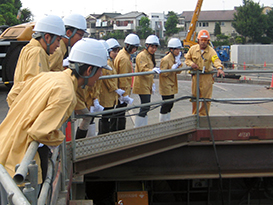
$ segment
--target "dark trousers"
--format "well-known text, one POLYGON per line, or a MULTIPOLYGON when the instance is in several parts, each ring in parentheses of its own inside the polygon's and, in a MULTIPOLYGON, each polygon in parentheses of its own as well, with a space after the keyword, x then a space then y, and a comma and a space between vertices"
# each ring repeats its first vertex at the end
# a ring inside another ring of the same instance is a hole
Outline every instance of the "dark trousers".
MULTIPOLYGON (((166 103, 162 105, 160 112, 162 114, 167 114, 169 111, 170 113, 174 103, 173 102, 171 103, 166 103)), ((166 96, 162 96, 162 100, 164 100, 173 99, 174 97, 174 95, 164 95, 166 96)))
MULTIPOLYGON (((113 114, 114 113, 109 113, 111 114, 103 114, 101 119, 99 121, 99 131, 98 135, 99 134, 109 133, 111 130, 111 122, 113 114)), ((104 111, 114 109, 114 107, 104 107, 104 111)))
POLYGON ((43 182, 45 181, 47 174, 48 165, 49 153, 50 152, 49 148, 45 145, 43 146, 38 148, 38 151, 41 163, 42 177, 43 182))
MULTIPOLYGON (((126 111, 122 111, 120 112, 116 112, 114 115, 116 116, 110 120, 110 125, 111 123, 110 127, 111 131, 113 131, 124 130, 126 127, 126 120, 125 115, 126 111)), ((116 108, 120 108, 127 107, 127 103, 122 103, 122 105, 119 101, 118 104, 116 107, 116 108)))
MULTIPOLYGON (((149 103, 151 100, 151 95, 149 94, 139 94, 140 99, 141 103, 142 104, 149 103)), ((138 116, 143 117, 145 117, 149 111, 150 110, 150 106, 146 106, 141 108, 140 109, 138 116)))

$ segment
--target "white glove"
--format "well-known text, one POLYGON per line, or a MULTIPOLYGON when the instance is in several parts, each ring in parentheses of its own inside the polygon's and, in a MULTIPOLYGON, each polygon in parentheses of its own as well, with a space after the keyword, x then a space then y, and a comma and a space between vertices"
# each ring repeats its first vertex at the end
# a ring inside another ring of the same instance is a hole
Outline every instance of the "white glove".
POLYGON ((180 61, 181 56, 181 52, 178 53, 180 54, 175 57, 175 62, 179 64, 180 67, 181 64, 181 59, 180 61))
POLYGON ((155 66, 152 70, 156 73, 159 74, 161 72, 160 68, 156 67, 155 66))
POLYGON ((121 96, 119 99, 119 100, 121 104, 125 102, 125 103, 130 104, 134 103, 133 102, 133 99, 131 98, 127 95, 125 96, 121 96))
POLYGON ((175 63, 175 65, 174 63, 171 69, 177 69, 181 64, 179 66, 179 63, 175 63))
POLYGON ((155 83, 153 83, 152 88, 152 94, 155 94, 156 88, 155 83))
POLYGON ((116 92, 116 93, 121 96, 125 93, 125 91, 121 89, 118 89, 114 91, 116 92))
POLYGON ((63 67, 68 67, 69 66, 69 62, 67 57, 66 59, 63 60, 63 67))
POLYGON ((95 105, 90 107, 90 112, 102 112, 104 109, 104 107, 100 105, 98 99, 95 99, 93 102, 94 104, 95 105))

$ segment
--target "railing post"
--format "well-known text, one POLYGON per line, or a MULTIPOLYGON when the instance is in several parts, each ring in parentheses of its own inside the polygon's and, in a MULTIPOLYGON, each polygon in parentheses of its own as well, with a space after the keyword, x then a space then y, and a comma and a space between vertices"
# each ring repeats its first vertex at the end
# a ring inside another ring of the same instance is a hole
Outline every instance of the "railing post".
POLYGON ((200 93, 199 86, 200 74, 199 70, 197 70, 196 75, 197 75, 196 84, 196 104, 197 108, 196 112, 197 116, 197 128, 199 128, 199 116, 200 118, 199 113, 199 103, 200 105, 199 98, 200 93))
POLYGON ((30 205, 30 204, 19 188, 15 183, 14 181, 5 169, 1 163, 0 166, 0 181, 6 192, 9 198, 13 204, 18 205, 30 205))
MULTIPOLYGON (((60 154, 61 158, 61 165, 62 169, 61 180, 61 191, 65 191, 66 189, 66 181, 67 177, 66 164, 66 140, 65 138, 61 145, 61 150, 60 154)), ((63 124, 62 129, 63 134, 66 135, 66 132, 67 122, 63 124)))
POLYGON ((28 165, 30 164, 34 157, 37 151, 39 143, 35 141, 32 141, 29 146, 22 161, 19 166, 13 178, 16 184, 20 184, 24 182, 28 172, 28 165))

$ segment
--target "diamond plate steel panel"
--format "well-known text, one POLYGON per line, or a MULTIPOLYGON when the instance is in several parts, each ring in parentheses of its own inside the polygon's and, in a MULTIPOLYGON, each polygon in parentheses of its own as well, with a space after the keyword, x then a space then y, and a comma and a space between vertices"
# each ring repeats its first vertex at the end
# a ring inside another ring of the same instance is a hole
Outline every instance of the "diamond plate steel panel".
POLYGON ((123 149, 135 146, 145 143, 147 143, 174 136, 180 134, 188 132, 192 130, 196 129, 196 116, 189 116, 189 117, 178 119, 151 125, 137 128, 133 129, 115 132, 84 139, 76 141, 76 160, 80 159, 84 157, 89 157, 96 156, 107 153, 117 150, 123 149))

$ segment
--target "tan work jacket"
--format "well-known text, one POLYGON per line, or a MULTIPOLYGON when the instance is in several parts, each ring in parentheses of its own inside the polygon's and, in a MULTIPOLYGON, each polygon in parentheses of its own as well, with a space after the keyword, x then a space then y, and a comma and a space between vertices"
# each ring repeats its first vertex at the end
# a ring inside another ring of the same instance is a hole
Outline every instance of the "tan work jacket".
POLYGON ((56 49, 54 53, 49 56, 49 61, 50 71, 62 71, 64 70, 63 63, 64 55, 66 54, 67 50, 67 48, 63 40, 61 38, 60 42, 60 46, 56 49))
POLYGON ((202 70, 205 65, 205 72, 209 72, 213 69, 212 65, 213 63, 214 67, 219 68, 219 67, 223 68, 223 64, 222 66, 221 61, 218 57, 216 52, 211 46, 207 46, 202 55, 201 56, 201 52, 199 44, 198 44, 191 47, 185 57, 186 58, 185 61, 186 65, 191 67, 193 63, 197 64, 199 68, 198 69, 202 71, 202 70))
MULTIPOLYGON (((181 71, 177 71, 179 72, 174 72, 160 73, 159 76, 159 93, 162 95, 173 95, 177 93, 178 93, 178 87, 177 78, 177 74, 181 73, 181 71)), ((175 59, 172 53, 170 51, 166 56, 161 59, 160 68, 162 70, 167 70, 172 68, 173 64, 175 64, 175 59)), ((182 67, 182 63, 179 67, 180 68, 182 67)))
MULTIPOLYGON (((133 87, 133 93, 136 94, 152 94, 152 88, 154 76, 153 74, 148 74, 150 75, 135 76, 133 87)), ((136 63, 135 72, 143 72, 152 71, 152 70, 154 67, 151 54, 145 49, 137 55, 136 59, 136 63)))
MULTIPOLYGON (((123 48, 117 55, 114 61, 114 67, 116 68, 117 74, 133 73, 132 72, 132 64, 130 58, 130 54, 123 48)), ((131 89, 132 77, 121 77, 123 78, 118 78, 118 88, 122 89, 126 92, 122 95, 124 96, 132 94, 131 93, 131 89)))
POLYGON ((48 72, 49 70, 49 57, 46 52, 41 45, 36 39, 31 39, 31 41, 25 46, 23 48, 20 53, 15 71, 14 78, 14 84, 24 81, 31 78, 35 76, 41 72, 48 72))
MULTIPOLYGON (((99 100, 100 104, 104 107, 112 107, 115 105, 117 105, 118 95, 118 94, 114 91, 118 89, 117 85, 118 83, 118 79, 116 78, 110 78, 112 79, 107 79, 101 80, 101 86, 102 88, 99 96, 99 100)), ((114 64, 112 59, 108 59, 108 64, 112 69, 112 71, 104 69, 102 70, 102 74, 103 76, 108 75, 113 75, 117 74, 114 64)))
MULTIPOLYGON (((42 73, 31 79, 24 82, 19 83, 12 88, 8 95, 7 100, 10 107, 9 111, 6 117, 0 125, 0 162, 7 170, 11 177, 13 177, 15 173, 15 168, 16 164, 20 164, 28 147, 33 140, 50 146, 57 146, 62 143, 65 137, 59 129, 71 114, 76 104, 76 98, 75 91, 78 85, 77 80, 74 76, 71 76, 71 70, 69 69, 63 72, 48 72, 42 73)), ((42 179, 39 154, 37 152, 34 159, 38 165, 38 184, 42 183, 42 179)))

